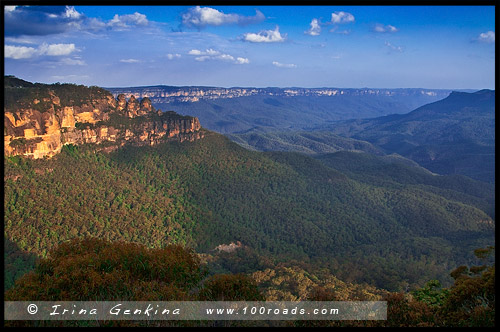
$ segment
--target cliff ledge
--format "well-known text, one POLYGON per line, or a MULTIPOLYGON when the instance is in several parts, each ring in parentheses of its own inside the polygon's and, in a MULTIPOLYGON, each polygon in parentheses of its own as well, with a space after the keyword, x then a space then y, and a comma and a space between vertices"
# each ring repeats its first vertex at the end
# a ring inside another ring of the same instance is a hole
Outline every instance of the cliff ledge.
POLYGON ((166 140, 192 141, 203 137, 203 131, 198 119, 194 117, 182 116, 174 112, 163 112, 154 108, 147 97, 139 100, 132 96, 127 100, 124 95, 118 95, 116 100, 111 93, 101 88, 80 86, 69 84, 54 84, 50 85, 27 82, 7 75, 4 79, 5 106, 4 111, 4 156, 23 155, 34 159, 54 156, 59 153, 64 145, 69 144, 80 145, 94 142, 100 150, 109 151, 128 143, 138 145, 154 145, 166 140))

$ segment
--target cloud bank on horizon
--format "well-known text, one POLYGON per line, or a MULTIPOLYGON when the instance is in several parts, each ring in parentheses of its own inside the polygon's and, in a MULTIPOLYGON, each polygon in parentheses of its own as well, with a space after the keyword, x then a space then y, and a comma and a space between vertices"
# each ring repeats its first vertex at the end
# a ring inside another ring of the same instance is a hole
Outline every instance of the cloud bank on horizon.
POLYGON ((367 87, 417 87, 450 89, 473 88, 494 88, 495 15, 493 6, 446 6, 437 8, 420 6, 350 6, 264 6, 260 8, 246 6, 222 7, 194 6, 8 6, 4 7, 5 42, 4 47, 5 75, 14 75, 30 81, 47 83, 66 81, 79 84, 109 86, 130 86, 159 84, 176 85, 242 86, 367 87))

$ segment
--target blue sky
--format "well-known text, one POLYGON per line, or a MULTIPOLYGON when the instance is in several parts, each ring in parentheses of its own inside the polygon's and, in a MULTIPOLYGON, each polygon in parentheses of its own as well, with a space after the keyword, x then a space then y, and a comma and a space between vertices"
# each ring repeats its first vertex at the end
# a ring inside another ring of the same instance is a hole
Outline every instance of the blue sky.
POLYGON ((64 82, 111 87, 151 85, 183 85, 265 87, 348 87, 398 88, 411 87, 453 89, 495 89, 495 7, 489 6, 186 6, 4 6, 5 32, 4 39, 5 73, 33 82, 64 82))

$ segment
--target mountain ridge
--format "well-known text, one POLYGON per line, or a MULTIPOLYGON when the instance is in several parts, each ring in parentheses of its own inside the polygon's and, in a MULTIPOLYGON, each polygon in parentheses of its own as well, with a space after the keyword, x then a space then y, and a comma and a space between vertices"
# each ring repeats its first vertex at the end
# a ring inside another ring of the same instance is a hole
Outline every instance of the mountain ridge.
POLYGON ((5 76, 4 81, 6 98, 4 112, 4 156, 25 155, 35 159, 54 156, 59 153, 64 145, 94 143, 107 150, 112 150, 126 143, 153 145, 164 139, 192 140, 202 138, 203 132, 198 119, 193 117, 179 115, 173 112, 164 112, 155 109, 148 98, 137 99, 132 96, 127 100, 124 95, 118 95, 116 99, 106 90, 96 87, 87 87, 68 84, 59 84, 47 85, 38 83, 34 84, 11 76, 5 76))
POLYGON ((397 153, 417 162, 422 166, 434 172, 442 174, 461 174, 494 184, 495 128, 495 91, 486 89, 473 93, 455 92, 443 100, 422 106, 407 114, 396 114, 374 118, 341 121, 331 125, 309 128, 316 130, 326 130, 341 136, 366 141, 382 149, 387 153, 397 153))
POLYGON ((194 87, 157 86, 151 87, 108 88, 115 96, 121 93, 130 96, 150 98, 155 107, 172 110, 178 113, 198 117, 206 129, 225 134, 229 134, 243 131, 256 127, 265 127, 271 130, 299 130, 312 125, 321 125, 335 121, 357 118, 372 117, 394 113, 406 113, 420 106, 446 97, 452 90, 413 89, 337 88, 246 88, 194 87))

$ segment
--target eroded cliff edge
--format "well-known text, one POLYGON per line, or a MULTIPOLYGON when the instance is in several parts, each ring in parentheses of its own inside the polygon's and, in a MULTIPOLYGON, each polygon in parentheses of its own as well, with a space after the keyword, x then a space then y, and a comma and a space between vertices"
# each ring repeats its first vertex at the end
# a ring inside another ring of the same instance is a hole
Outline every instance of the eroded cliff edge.
POLYGON ((167 140, 191 141, 202 138, 204 134, 198 119, 194 117, 180 115, 174 112, 163 112, 154 108, 147 97, 139 100, 132 96, 127 100, 124 95, 120 95, 115 99, 111 93, 99 87, 88 87, 69 84, 34 84, 7 75, 4 79, 4 156, 23 155, 35 159, 54 156, 59 153, 64 145, 69 144, 79 145, 89 143, 95 143, 99 150, 111 151, 127 143, 138 145, 154 145, 167 140))

